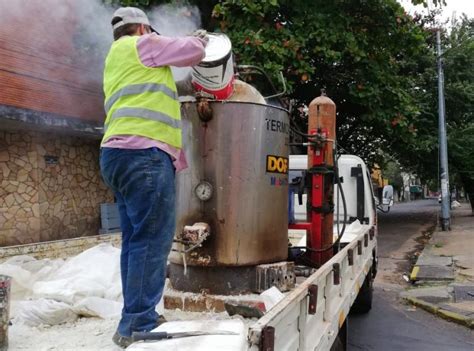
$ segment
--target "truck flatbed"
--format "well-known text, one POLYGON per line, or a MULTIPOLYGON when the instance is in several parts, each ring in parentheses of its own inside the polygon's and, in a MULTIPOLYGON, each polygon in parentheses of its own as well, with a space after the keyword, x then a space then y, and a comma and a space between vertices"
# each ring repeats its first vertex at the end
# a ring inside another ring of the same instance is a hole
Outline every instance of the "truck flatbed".
MULTIPOLYGON (((227 350, 262 350, 262 343, 274 343, 273 350, 328 350, 334 341, 373 263, 373 251, 376 245, 376 236, 370 234, 370 226, 362 225, 355 239, 312 275, 299 284, 259 320, 236 317, 231 318, 225 313, 198 313, 166 310, 165 314, 170 321, 195 321, 181 326, 194 331, 197 325, 214 321, 217 326, 223 321, 233 321, 230 325, 220 324, 224 328, 228 328, 232 331, 239 331, 241 335, 233 339, 226 337, 229 342, 227 350), (314 315, 309 310, 311 290, 316 292, 314 315)), ((10 327, 10 350, 120 350, 111 342, 111 336, 115 330, 118 319, 81 318, 74 322, 53 326, 30 327, 23 325, 14 325, 10 327)), ((191 340, 180 339, 146 344, 140 343, 130 350, 169 350, 170 344, 178 350, 187 350, 186 346, 191 340)), ((200 336, 192 338, 193 346, 192 350, 222 350, 219 341, 226 336, 200 336)), ((176 326, 169 322, 170 330, 164 324, 159 330, 173 331, 176 326)))

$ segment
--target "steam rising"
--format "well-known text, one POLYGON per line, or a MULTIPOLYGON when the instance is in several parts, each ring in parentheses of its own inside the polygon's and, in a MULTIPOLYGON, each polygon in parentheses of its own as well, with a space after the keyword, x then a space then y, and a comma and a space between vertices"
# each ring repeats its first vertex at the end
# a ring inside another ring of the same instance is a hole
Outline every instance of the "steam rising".
MULTIPOLYGON (((201 18, 199 10, 196 6, 192 6, 188 4, 177 5, 169 4, 165 4, 155 8, 150 12, 148 14, 151 24, 160 34, 172 37, 189 35, 201 26, 201 18)), ((175 80, 183 80, 191 71, 190 67, 182 68, 172 67, 172 69, 175 80)))
MULTIPOLYGON (((115 7, 104 5, 101 0, 43 0, 39 1, 27 0, 0 0, 0 49, 4 45, 1 43, 9 37, 12 43, 18 42, 18 51, 25 55, 38 55, 38 57, 52 57, 59 62, 83 70, 88 78, 80 77, 77 85, 86 84, 80 80, 94 80, 96 84, 101 84, 104 59, 113 40, 112 28, 110 23, 115 7)), ((179 6, 167 4, 154 8, 148 12, 151 24, 163 35, 172 36, 179 36, 188 35, 200 26, 200 15, 197 7, 181 2, 179 6)), ((181 79, 189 70, 180 69, 175 71, 176 79, 181 79)), ((48 69, 38 72, 44 79, 48 74, 48 69)))
POLYGON ((201 26, 200 13, 197 6, 185 5, 181 5, 179 6, 171 4, 165 4, 153 9, 149 14, 149 18, 152 24, 162 35, 171 36, 185 36, 190 34, 201 26))

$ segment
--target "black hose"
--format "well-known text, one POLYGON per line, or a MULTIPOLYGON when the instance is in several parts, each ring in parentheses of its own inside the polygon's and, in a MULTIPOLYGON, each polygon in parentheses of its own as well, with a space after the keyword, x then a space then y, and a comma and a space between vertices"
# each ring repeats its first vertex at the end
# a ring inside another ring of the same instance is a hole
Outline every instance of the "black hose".
POLYGON ((390 208, 389 206, 387 210, 384 210, 383 207, 383 203, 381 207, 380 205, 376 207, 378 208, 377 209, 383 213, 389 213, 390 209, 390 208))
POLYGON ((333 244, 333 246, 337 244, 338 245, 345 231, 347 219, 347 208, 345 196, 343 188, 341 184, 338 169, 339 171, 338 165, 337 167, 339 157, 338 156, 337 160, 335 156, 336 172, 336 176, 338 187, 341 193, 341 197, 343 205, 344 217, 343 226, 341 230, 341 233, 337 233, 339 234, 337 239, 336 240, 333 244))
POLYGON ((311 134, 307 134, 302 132, 295 127, 290 125, 290 130, 296 134, 302 136, 304 138, 308 139, 318 137, 315 135, 311 134))
POLYGON ((339 156, 336 160, 336 152, 333 157, 334 157, 335 161, 335 168, 336 172, 335 173, 337 181, 338 188, 340 189, 341 193, 341 197, 343 205, 344 213, 344 217, 343 226, 340 233, 338 233, 338 237, 334 243, 330 246, 324 249, 315 249, 305 246, 296 247, 292 247, 292 249, 305 249, 311 252, 315 253, 319 253, 328 251, 332 249, 337 245, 338 245, 345 231, 347 219, 347 206, 344 191, 342 186, 340 180, 337 163, 339 156))

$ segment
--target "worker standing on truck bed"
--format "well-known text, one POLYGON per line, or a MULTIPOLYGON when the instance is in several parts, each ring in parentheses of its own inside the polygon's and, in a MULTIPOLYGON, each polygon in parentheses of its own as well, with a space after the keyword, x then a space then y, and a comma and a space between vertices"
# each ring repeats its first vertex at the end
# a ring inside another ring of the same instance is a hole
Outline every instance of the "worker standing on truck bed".
POLYGON ((132 332, 149 331, 157 327, 160 319, 154 308, 162 297, 166 275, 167 257, 171 249, 175 228, 175 172, 187 166, 182 150, 180 108, 176 86, 169 66, 192 66, 198 64, 205 56, 206 37, 204 31, 197 31, 194 36, 175 38, 160 36, 151 26, 145 13, 138 8, 127 7, 116 10, 112 20, 114 40, 105 62, 104 79, 105 109, 107 116, 105 121, 100 160, 101 172, 105 182, 113 191, 119 207, 122 235, 121 270, 122 289, 124 301, 121 319, 112 341, 123 348, 131 344, 132 332))

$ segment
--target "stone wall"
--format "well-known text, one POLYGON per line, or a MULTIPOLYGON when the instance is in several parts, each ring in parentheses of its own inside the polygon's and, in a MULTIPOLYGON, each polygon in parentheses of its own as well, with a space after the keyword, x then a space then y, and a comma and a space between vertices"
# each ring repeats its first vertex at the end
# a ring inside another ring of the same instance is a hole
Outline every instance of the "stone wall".
POLYGON ((100 203, 113 201, 113 196, 101 180, 98 163, 99 151, 99 141, 75 137, 34 132, 16 131, 0 131, 0 246, 15 245, 84 236, 97 235, 100 227, 100 203))

